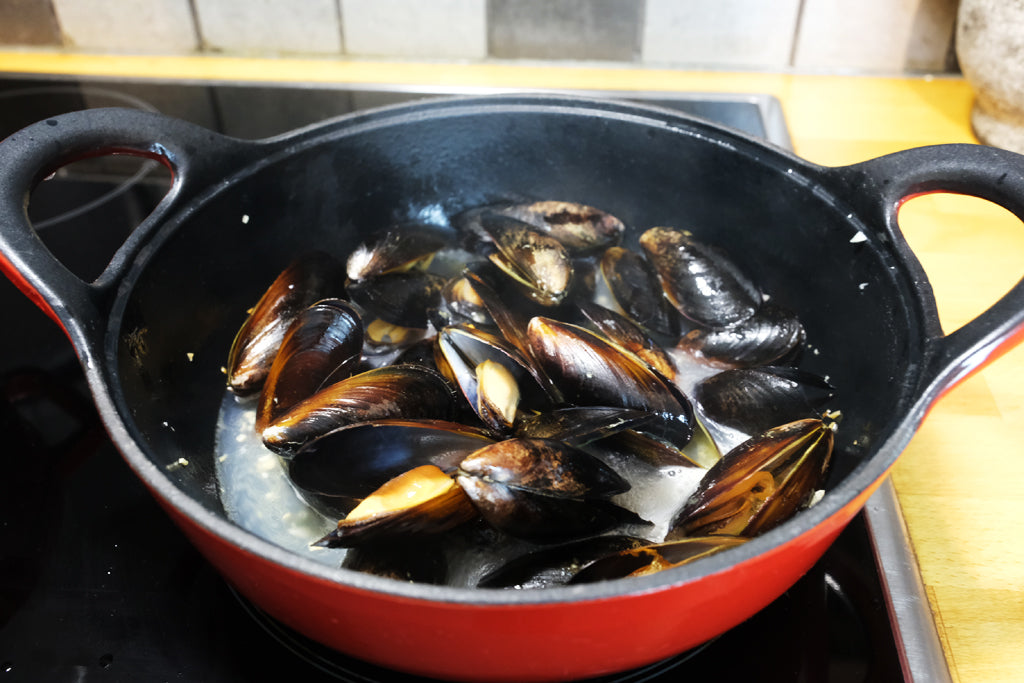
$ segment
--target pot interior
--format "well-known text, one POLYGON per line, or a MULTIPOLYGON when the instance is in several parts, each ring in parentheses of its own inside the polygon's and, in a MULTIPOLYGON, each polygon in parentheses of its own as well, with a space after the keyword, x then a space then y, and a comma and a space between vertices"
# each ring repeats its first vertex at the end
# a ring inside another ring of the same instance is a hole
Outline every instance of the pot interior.
POLYGON ((639 109, 484 102, 396 109, 384 114, 339 122, 266 144, 264 162, 246 169, 224 168, 228 181, 202 201, 192 202, 170 217, 151 249, 130 274, 110 322, 113 396, 134 438, 174 485, 216 514, 223 515, 214 469, 214 429, 225 389, 224 366, 232 338, 265 288, 295 255, 314 248, 344 257, 363 239, 394 224, 413 219, 438 223, 468 207, 506 199, 555 199, 585 203, 615 214, 629 227, 624 246, 636 247, 638 235, 651 226, 680 227, 727 251, 780 304, 799 313, 809 340, 801 365, 829 377, 837 392, 836 406, 843 412, 830 488, 836 486, 867 458, 876 460, 879 475, 896 454, 873 457, 875 449, 905 416, 916 377, 924 323, 906 267, 878 226, 864 224, 842 198, 830 194, 824 171, 751 139, 671 114, 639 109))

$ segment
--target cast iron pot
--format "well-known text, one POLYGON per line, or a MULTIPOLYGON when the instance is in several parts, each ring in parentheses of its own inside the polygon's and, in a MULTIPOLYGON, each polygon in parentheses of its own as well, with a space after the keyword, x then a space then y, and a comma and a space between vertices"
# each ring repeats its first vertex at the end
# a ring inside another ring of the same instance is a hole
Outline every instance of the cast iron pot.
POLYGON ((91 110, 42 121, 0 143, 0 244, 6 273, 64 328, 79 355, 104 423, 129 464, 197 547, 243 595, 292 628, 343 652, 387 667, 444 679, 514 681, 572 679, 632 668, 684 651, 736 625, 774 600, 810 568, 879 485, 931 406, 945 390, 1019 339, 1024 319, 1024 282, 956 333, 942 335, 928 281, 896 226, 896 209, 908 196, 946 190, 987 198, 1024 218, 1024 158, 992 148, 964 145, 918 148, 843 168, 822 168, 732 130, 652 107, 551 96, 498 96, 425 102, 352 115, 272 139, 246 143, 159 115, 127 110, 91 110), (560 199, 595 205, 620 217, 630 228, 627 246, 648 226, 682 227, 727 250, 779 303, 796 311, 807 329, 806 368, 831 376, 843 415, 828 493, 818 505, 743 546, 650 577, 536 591, 475 590, 410 584, 313 563, 240 529, 223 512, 215 479, 213 437, 226 382, 221 367, 246 311, 293 256, 314 247, 346 255, 356 243, 398 220, 417 218, 438 221, 465 208, 507 198, 560 199), (50 255, 30 227, 24 208, 33 185, 71 158, 124 152, 162 160, 174 173, 173 188, 93 283, 80 281, 50 255))

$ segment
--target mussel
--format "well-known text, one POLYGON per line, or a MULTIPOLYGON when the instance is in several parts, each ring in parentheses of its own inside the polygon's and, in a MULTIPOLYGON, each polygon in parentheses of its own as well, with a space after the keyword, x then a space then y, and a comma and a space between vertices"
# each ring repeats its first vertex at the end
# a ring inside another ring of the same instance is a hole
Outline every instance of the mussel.
POLYGON ((629 489, 629 483, 601 461, 585 452, 560 442, 542 439, 513 438, 484 447, 467 457, 459 464, 457 479, 485 520, 494 527, 512 536, 539 542, 559 542, 601 533, 619 525, 648 523, 634 513, 611 502, 610 498, 629 489))
POLYGON ((594 207, 582 204, 562 201, 539 201, 531 203, 523 203, 492 207, 494 211, 521 221, 556 239, 574 254, 588 253, 619 244, 626 226, 617 217, 594 207))
POLYGON ((435 465, 428 464, 411 469, 388 481, 368 496, 338 522, 337 527, 313 545, 327 547, 351 547, 385 541, 401 542, 447 531, 476 517, 476 511, 467 495, 451 476, 435 465))
POLYGON ((270 423, 297 403, 313 395, 323 386, 346 377, 359 365, 363 344, 363 329, 360 317, 353 307, 340 299, 328 299, 316 303, 299 313, 283 340, 262 389, 256 415, 256 430, 261 433, 270 423))
POLYGON ((227 364, 228 388, 240 395, 252 394, 261 388, 288 328, 299 313, 317 301, 337 294, 343 283, 341 265, 331 256, 321 252, 312 252, 296 258, 273 282, 263 294, 236 335, 230 350, 227 364))
POLYGON ((818 414, 834 394, 834 389, 824 377, 805 370, 788 366, 758 366, 760 367, 730 369, 710 376, 696 385, 693 397, 708 417, 726 426, 752 434, 766 430, 773 426, 818 414))
POLYGON ((639 547, 623 549, 593 561, 582 568, 568 582, 574 584, 587 583, 622 578, 643 576, 685 564, 741 544, 747 540, 746 538, 727 536, 710 536, 689 538, 658 544, 647 544, 639 547))
POLYGON ((298 403, 272 422, 262 432, 263 443, 278 454, 293 454, 309 442, 341 426, 390 418, 421 418, 447 420, 453 417, 457 398, 451 385, 438 373, 423 365, 410 364, 389 366, 368 370, 335 383, 298 403))
POLYGON ((635 536, 611 534, 591 537, 561 544, 544 547, 516 557, 489 571, 479 581, 477 586, 483 588, 545 588, 568 583, 582 568, 601 558, 617 553, 649 545, 649 541, 635 536))
POLYGON ((349 256, 346 262, 346 273, 349 280, 354 282, 388 273, 406 271, 416 268, 424 269, 436 252, 446 246, 448 240, 437 227, 418 224, 406 224, 387 231, 378 238, 360 244, 349 256))
POLYGON ((525 398, 535 409, 546 406, 546 397, 537 379, 534 367, 512 345, 493 333, 470 325, 463 324, 444 327, 437 335, 435 356, 438 368, 459 386, 469 404, 485 424, 499 432, 509 429, 514 422, 520 399, 525 398))
POLYGON ((778 362, 796 352, 805 339, 805 331, 798 318, 791 312, 777 305, 766 304, 754 315, 730 327, 692 329, 677 342, 677 348, 704 362, 721 367, 750 367, 778 362))
POLYGON ((566 401, 574 405, 613 406, 641 409, 653 413, 658 419, 658 425, 647 427, 681 446, 692 437, 693 411, 688 399, 666 378, 634 355, 585 328, 543 317, 536 317, 528 324, 528 339, 533 357, 553 383, 558 386, 566 401))
POLYGON ((292 482, 314 505, 323 509, 346 511, 392 478, 421 465, 432 464, 449 473, 454 473, 461 461, 475 451, 495 441, 483 431, 460 423, 436 420, 410 420, 392 419, 360 423, 336 429, 308 444, 288 461, 288 474, 292 482))
POLYGON ((484 227, 491 236, 497 250, 489 255, 490 260, 522 287, 523 291, 534 300, 545 306, 553 306, 564 300, 569 291, 573 273, 572 261, 564 246, 556 239, 535 230, 527 224, 502 216, 488 216, 483 219, 484 227))
POLYGON ((683 316, 701 325, 714 328, 728 327, 751 317, 762 304, 762 293, 750 277, 720 250, 697 240, 688 232, 662 227, 653 227, 640 236, 640 244, 655 267, 665 294, 683 316))
POLYGON ((690 536, 729 535, 750 537, 780 524, 809 503, 816 491, 823 486, 831 462, 835 421, 813 418, 796 421, 770 429, 744 442, 722 457, 706 474, 695 492, 675 517, 667 539, 672 540, 690 536))
POLYGON ((620 311, 643 328, 674 337, 679 336, 681 328, 680 315, 664 295, 656 270, 643 255, 623 247, 611 247, 603 254, 600 265, 600 272, 612 298, 620 311))
POLYGON ((409 328, 426 329, 431 317, 440 305, 441 292, 447 281, 441 276, 430 272, 416 270, 385 273, 374 277, 348 283, 346 291, 351 300, 367 311, 371 316, 391 325, 409 328))
POLYGON ((665 377, 671 379, 675 377, 676 369, 673 362, 664 349, 630 319, 598 304, 583 300, 579 305, 582 313, 604 336, 637 356, 665 377))

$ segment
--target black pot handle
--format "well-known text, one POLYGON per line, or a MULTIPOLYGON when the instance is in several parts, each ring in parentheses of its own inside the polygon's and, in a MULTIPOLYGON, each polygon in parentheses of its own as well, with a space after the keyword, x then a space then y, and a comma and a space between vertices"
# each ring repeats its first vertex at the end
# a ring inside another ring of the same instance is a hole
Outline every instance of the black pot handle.
POLYGON ((169 117, 139 110, 114 108, 71 112, 31 125, 0 142, 0 267, 19 288, 66 330, 72 341, 94 342, 108 300, 134 258, 149 241, 166 216, 189 199, 223 178, 223 169, 237 168, 256 145, 220 135, 201 127, 169 117), (112 154, 126 154, 155 159, 165 164, 173 174, 173 186, 152 213, 125 240, 101 275, 92 283, 81 280, 52 255, 33 229, 26 212, 30 193, 37 184, 61 166, 74 160, 112 154))
MULTIPOLYGON (((896 221, 899 206, 908 199, 918 195, 937 192, 964 194, 992 201, 1006 209, 1024 221, 1024 156, 994 147, 968 144, 950 144, 910 149, 842 168, 832 169, 846 185, 846 196, 883 224, 896 245, 906 245, 896 221)), ((952 333, 945 335, 938 329, 928 341, 928 356, 921 396, 930 401, 1019 342, 1024 338, 1024 278, 990 307, 952 333)))

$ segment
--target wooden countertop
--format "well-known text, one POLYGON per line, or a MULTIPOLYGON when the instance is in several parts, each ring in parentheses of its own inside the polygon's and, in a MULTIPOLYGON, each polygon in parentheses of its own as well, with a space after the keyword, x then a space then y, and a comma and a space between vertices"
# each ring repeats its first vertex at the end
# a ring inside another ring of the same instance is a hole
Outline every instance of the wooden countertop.
MULTIPOLYGON (((1009 352, 947 394, 934 408, 892 473, 954 680, 968 682, 1020 681, 1024 665, 1024 540, 1019 528, 1024 511, 1024 347, 1009 352)), ((797 154, 825 165, 842 165, 910 147, 937 143, 976 142, 968 126, 972 94, 965 81, 955 77, 889 78, 673 71, 583 66, 412 64, 317 60, 268 60, 198 57, 111 57, 40 52, 0 52, 0 72, 256 81, 386 83, 426 85, 770 93, 781 101, 797 154)), ((950 332, 985 309, 1024 274, 1024 231, 1019 221, 1004 210, 979 200, 948 195, 934 195, 910 200, 900 213, 901 225, 932 280, 944 329, 950 332)))

